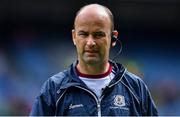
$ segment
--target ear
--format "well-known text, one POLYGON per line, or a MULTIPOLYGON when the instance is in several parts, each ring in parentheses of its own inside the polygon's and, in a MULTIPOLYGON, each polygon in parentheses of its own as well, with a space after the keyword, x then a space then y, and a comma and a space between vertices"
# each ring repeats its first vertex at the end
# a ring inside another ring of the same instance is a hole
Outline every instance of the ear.
POLYGON ((112 31, 112 44, 111 42, 112 46, 113 48, 116 44, 116 42, 118 38, 118 32, 119 31, 116 30, 112 31))
POLYGON ((75 31, 76 30, 72 29, 72 39, 75 46, 76 44, 75 40, 76 36, 75 31))
POLYGON ((113 30, 112 33, 113 37, 117 39, 119 34, 117 30, 113 30))

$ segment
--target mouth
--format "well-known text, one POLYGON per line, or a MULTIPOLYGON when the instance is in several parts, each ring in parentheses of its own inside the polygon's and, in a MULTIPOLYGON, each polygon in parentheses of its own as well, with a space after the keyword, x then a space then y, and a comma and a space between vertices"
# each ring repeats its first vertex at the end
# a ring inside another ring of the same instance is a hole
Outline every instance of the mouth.
POLYGON ((85 50, 85 53, 90 57, 92 57, 97 56, 95 55, 99 52, 95 50, 85 50))
POLYGON ((85 52, 92 53, 97 53, 99 51, 91 50, 85 50, 85 52))

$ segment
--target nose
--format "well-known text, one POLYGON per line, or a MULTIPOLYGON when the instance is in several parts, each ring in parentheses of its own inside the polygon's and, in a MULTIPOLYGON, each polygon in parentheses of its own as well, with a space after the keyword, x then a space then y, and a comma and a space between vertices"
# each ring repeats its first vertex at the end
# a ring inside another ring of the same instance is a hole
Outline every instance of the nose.
POLYGON ((87 45, 91 47, 95 46, 95 44, 96 44, 94 39, 93 36, 89 35, 89 37, 87 39, 87 45))

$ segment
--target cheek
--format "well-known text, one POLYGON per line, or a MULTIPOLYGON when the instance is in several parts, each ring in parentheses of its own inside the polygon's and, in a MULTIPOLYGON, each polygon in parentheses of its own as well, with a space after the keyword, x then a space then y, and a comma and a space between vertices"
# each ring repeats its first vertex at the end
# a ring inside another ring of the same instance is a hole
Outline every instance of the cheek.
POLYGON ((78 52, 81 53, 82 53, 84 49, 84 44, 85 46, 84 42, 79 40, 80 41, 77 41, 76 47, 78 52))
POLYGON ((111 42, 109 40, 105 40, 107 41, 103 41, 105 42, 102 44, 104 49, 107 50, 109 50, 111 45, 111 42))
POLYGON ((102 41, 104 42, 100 43, 101 51, 101 53, 106 54, 104 53, 109 53, 110 47, 110 42, 108 41, 102 41))

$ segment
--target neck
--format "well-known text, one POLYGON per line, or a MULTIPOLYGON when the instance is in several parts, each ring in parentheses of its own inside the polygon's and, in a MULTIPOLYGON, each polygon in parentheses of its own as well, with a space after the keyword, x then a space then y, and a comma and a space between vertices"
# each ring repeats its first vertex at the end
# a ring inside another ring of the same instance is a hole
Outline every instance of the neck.
POLYGON ((110 65, 108 61, 101 64, 92 65, 88 64, 83 64, 83 63, 79 61, 78 66, 77 64, 77 68, 81 73, 85 74, 94 75, 102 74, 108 71, 110 65))

